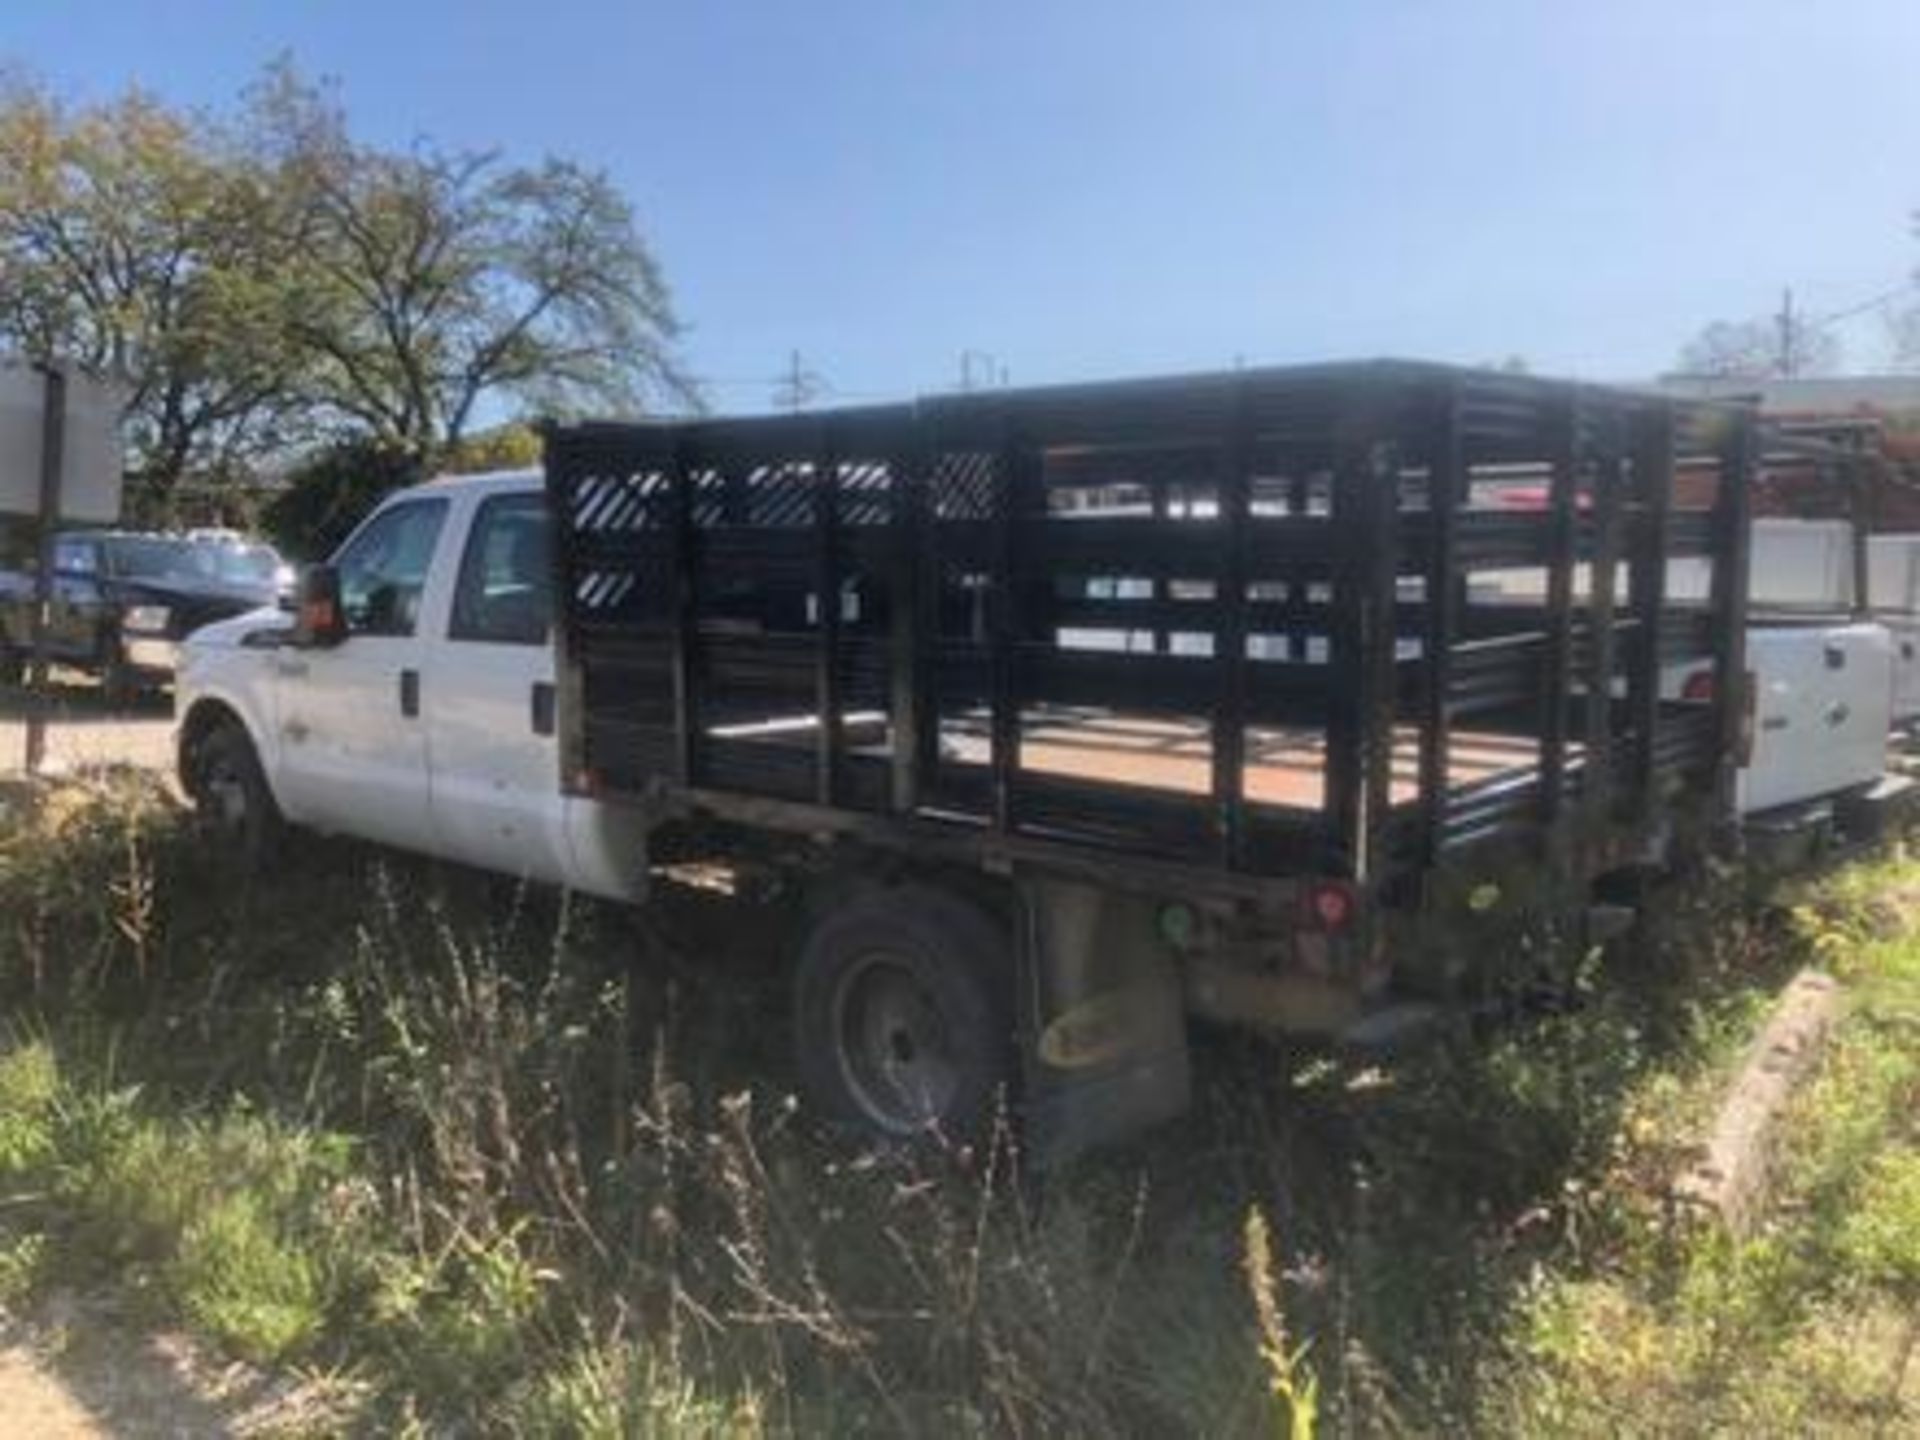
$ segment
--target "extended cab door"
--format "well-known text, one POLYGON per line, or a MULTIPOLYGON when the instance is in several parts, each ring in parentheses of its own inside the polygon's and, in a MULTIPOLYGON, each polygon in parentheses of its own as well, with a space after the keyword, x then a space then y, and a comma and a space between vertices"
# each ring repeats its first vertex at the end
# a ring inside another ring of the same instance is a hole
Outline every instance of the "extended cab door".
POLYGON ((426 619, 437 601, 443 607, 448 564, 434 564, 450 508, 445 496, 419 496, 388 505, 360 528, 335 557, 348 636, 334 649, 280 650, 274 660, 281 740, 280 803, 290 817, 303 823, 405 848, 434 850, 429 798, 428 738, 422 717, 426 619))
POLYGON ((571 881, 555 731, 554 663, 550 632, 553 604, 549 522, 543 493, 530 490, 484 494, 473 503, 442 642, 429 660, 426 706, 433 774, 432 809, 440 854, 520 878, 563 884, 571 881))

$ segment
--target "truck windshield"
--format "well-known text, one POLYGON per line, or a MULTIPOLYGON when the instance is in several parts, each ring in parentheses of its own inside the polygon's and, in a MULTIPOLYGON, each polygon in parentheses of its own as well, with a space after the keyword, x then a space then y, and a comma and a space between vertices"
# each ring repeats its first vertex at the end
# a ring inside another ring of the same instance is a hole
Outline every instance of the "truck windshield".
POLYGON ((194 543, 191 557, 196 571, 204 577, 228 584, 265 586, 274 584, 283 562, 277 552, 268 546, 226 542, 203 542, 194 543))
POLYGON ((115 537, 106 541, 103 547, 109 572, 117 577, 152 580, 194 577, 196 572, 187 542, 163 537, 115 537))

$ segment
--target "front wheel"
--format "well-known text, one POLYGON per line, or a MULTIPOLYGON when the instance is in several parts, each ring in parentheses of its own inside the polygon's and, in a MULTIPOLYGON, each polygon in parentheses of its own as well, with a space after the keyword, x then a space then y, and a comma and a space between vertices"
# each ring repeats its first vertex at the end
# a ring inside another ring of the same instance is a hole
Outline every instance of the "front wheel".
POLYGON ((201 740, 193 756, 187 777, 190 793, 203 831, 221 848, 236 858, 245 872, 254 873, 270 864, 282 837, 285 825, 248 735, 235 723, 221 723, 201 740))
POLYGON ((969 902, 931 887, 914 885, 858 892, 829 911, 805 940, 796 981, 796 1039, 798 1072, 808 1096, 829 1117, 882 1136, 969 1138, 984 1128, 1015 1069, 1011 938, 1006 928, 969 902))

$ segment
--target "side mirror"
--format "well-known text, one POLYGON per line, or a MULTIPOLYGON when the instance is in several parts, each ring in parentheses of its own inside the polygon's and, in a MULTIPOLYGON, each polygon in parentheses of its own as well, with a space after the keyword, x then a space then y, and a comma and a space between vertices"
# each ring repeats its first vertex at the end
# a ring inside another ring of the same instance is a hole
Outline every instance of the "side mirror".
POLYGON ((295 623, 289 638, 294 648, 321 649, 336 647, 347 638, 348 631, 342 606, 338 573, 331 565, 318 564, 303 567, 296 581, 293 606, 295 623))

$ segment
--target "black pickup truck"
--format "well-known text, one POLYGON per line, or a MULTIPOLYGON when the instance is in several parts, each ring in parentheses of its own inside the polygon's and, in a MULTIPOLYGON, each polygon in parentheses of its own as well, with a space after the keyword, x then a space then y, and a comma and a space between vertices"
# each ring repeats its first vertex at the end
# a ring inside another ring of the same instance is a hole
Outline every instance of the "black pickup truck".
MULTIPOLYGON (((55 535, 51 548, 53 571, 45 647, 50 661, 98 675, 111 696, 121 698, 170 681, 178 642, 204 624, 274 603, 288 574, 278 554, 263 544, 117 531, 70 531, 55 535)), ((17 683, 31 654, 35 577, 23 571, 0 572, 0 682, 17 683)))

